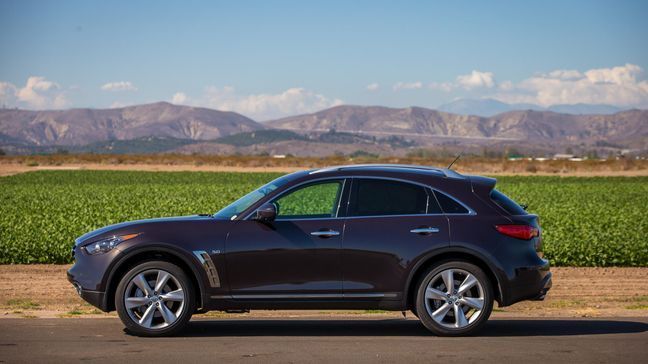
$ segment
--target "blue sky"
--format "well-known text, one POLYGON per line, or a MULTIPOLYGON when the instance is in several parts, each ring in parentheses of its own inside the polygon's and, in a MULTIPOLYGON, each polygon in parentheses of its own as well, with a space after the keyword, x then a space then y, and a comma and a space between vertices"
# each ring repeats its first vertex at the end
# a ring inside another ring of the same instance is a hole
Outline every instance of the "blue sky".
POLYGON ((648 103, 648 2, 644 1, 347 1, 149 1, 4 1, 0 2, 0 99, 4 105, 25 108, 112 107, 163 100, 237 111, 261 120, 290 114, 313 111, 341 103, 403 107, 412 105, 434 107, 458 98, 494 98, 507 102, 531 102, 544 105, 581 102, 646 107, 648 103))

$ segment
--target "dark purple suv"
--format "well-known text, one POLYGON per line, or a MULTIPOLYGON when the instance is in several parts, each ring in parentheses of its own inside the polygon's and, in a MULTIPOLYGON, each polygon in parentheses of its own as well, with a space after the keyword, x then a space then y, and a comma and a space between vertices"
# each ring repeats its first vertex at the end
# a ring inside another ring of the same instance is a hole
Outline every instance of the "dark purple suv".
POLYGON ((353 165, 298 172, 281 177, 244 196, 215 214, 146 220, 117 224, 88 233, 77 239, 73 251, 76 262, 67 275, 82 298, 104 311, 116 310, 129 331, 137 335, 156 336, 173 334, 185 326, 193 313, 213 310, 240 312, 252 309, 354 309, 411 310, 429 330, 438 335, 462 335, 473 333, 487 321, 496 300, 502 307, 527 299, 543 299, 552 284, 548 261, 542 258, 539 219, 495 189, 495 179, 476 176, 464 176, 452 170, 402 165, 353 165))

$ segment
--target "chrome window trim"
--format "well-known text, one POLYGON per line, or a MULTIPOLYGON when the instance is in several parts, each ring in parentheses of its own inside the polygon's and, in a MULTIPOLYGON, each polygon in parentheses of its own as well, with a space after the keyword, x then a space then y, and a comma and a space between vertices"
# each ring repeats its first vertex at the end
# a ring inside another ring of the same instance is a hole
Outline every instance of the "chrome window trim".
MULTIPOLYGON (((424 216, 474 216, 478 214, 475 211, 464 203, 456 198, 452 195, 438 188, 434 188, 429 185, 415 181, 391 177, 373 176, 353 176, 346 175, 342 176, 333 176, 304 181, 283 191, 270 199, 270 201, 276 200, 285 194, 299 187, 309 183, 331 180, 343 180, 342 193, 348 180, 353 179, 371 179, 388 180, 412 184, 425 188, 429 198, 429 190, 433 192, 437 191, 447 196, 465 208, 469 213, 450 213, 418 214, 379 215, 353 216, 339 217, 339 213, 342 203, 342 199, 338 200, 338 205, 335 217, 319 218, 300 218, 276 220, 279 221, 293 221, 316 220, 327 220, 346 219, 369 218, 401 217, 424 216)), ((253 210, 241 220, 248 220, 254 214, 253 210)), ((350 190, 347 203, 350 203, 351 192, 350 190)), ((435 195, 435 199, 440 209, 441 207, 435 195)))

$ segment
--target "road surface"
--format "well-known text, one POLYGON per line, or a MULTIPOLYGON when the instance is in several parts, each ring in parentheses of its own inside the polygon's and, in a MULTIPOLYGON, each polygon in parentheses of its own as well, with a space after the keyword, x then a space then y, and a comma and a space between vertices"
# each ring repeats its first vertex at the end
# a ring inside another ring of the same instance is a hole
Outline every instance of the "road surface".
POLYGON ((645 362, 648 358, 648 318, 580 319, 492 319, 479 336, 464 338, 443 338, 432 336, 414 319, 307 317, 309 318, 266 319, 252 318, 193 320, 182 336, 170 338, 137 338, 125 333, 120 322, 113 318, 51 319, 0 319, 0 362, 57 362, 82 361, 105 362, 190 363, 200 361, 262 363, 283 362, 427 362, 444 363, 457 362, 548 363, 555 362, 584 363, 625 362, 632 363, 645 362))

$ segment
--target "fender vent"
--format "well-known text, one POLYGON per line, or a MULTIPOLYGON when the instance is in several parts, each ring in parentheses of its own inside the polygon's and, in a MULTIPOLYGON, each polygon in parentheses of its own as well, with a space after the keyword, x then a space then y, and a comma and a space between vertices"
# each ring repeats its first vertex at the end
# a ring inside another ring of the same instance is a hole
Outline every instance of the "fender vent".
POLYGON ((201 250, 197 251, 193 251, 194 255, 198 258, 202 265, 206 273, 209 280, 210 286, 216 288, 221 287, 219 275, 217 270, 209 254, 206 251, 201 250))

